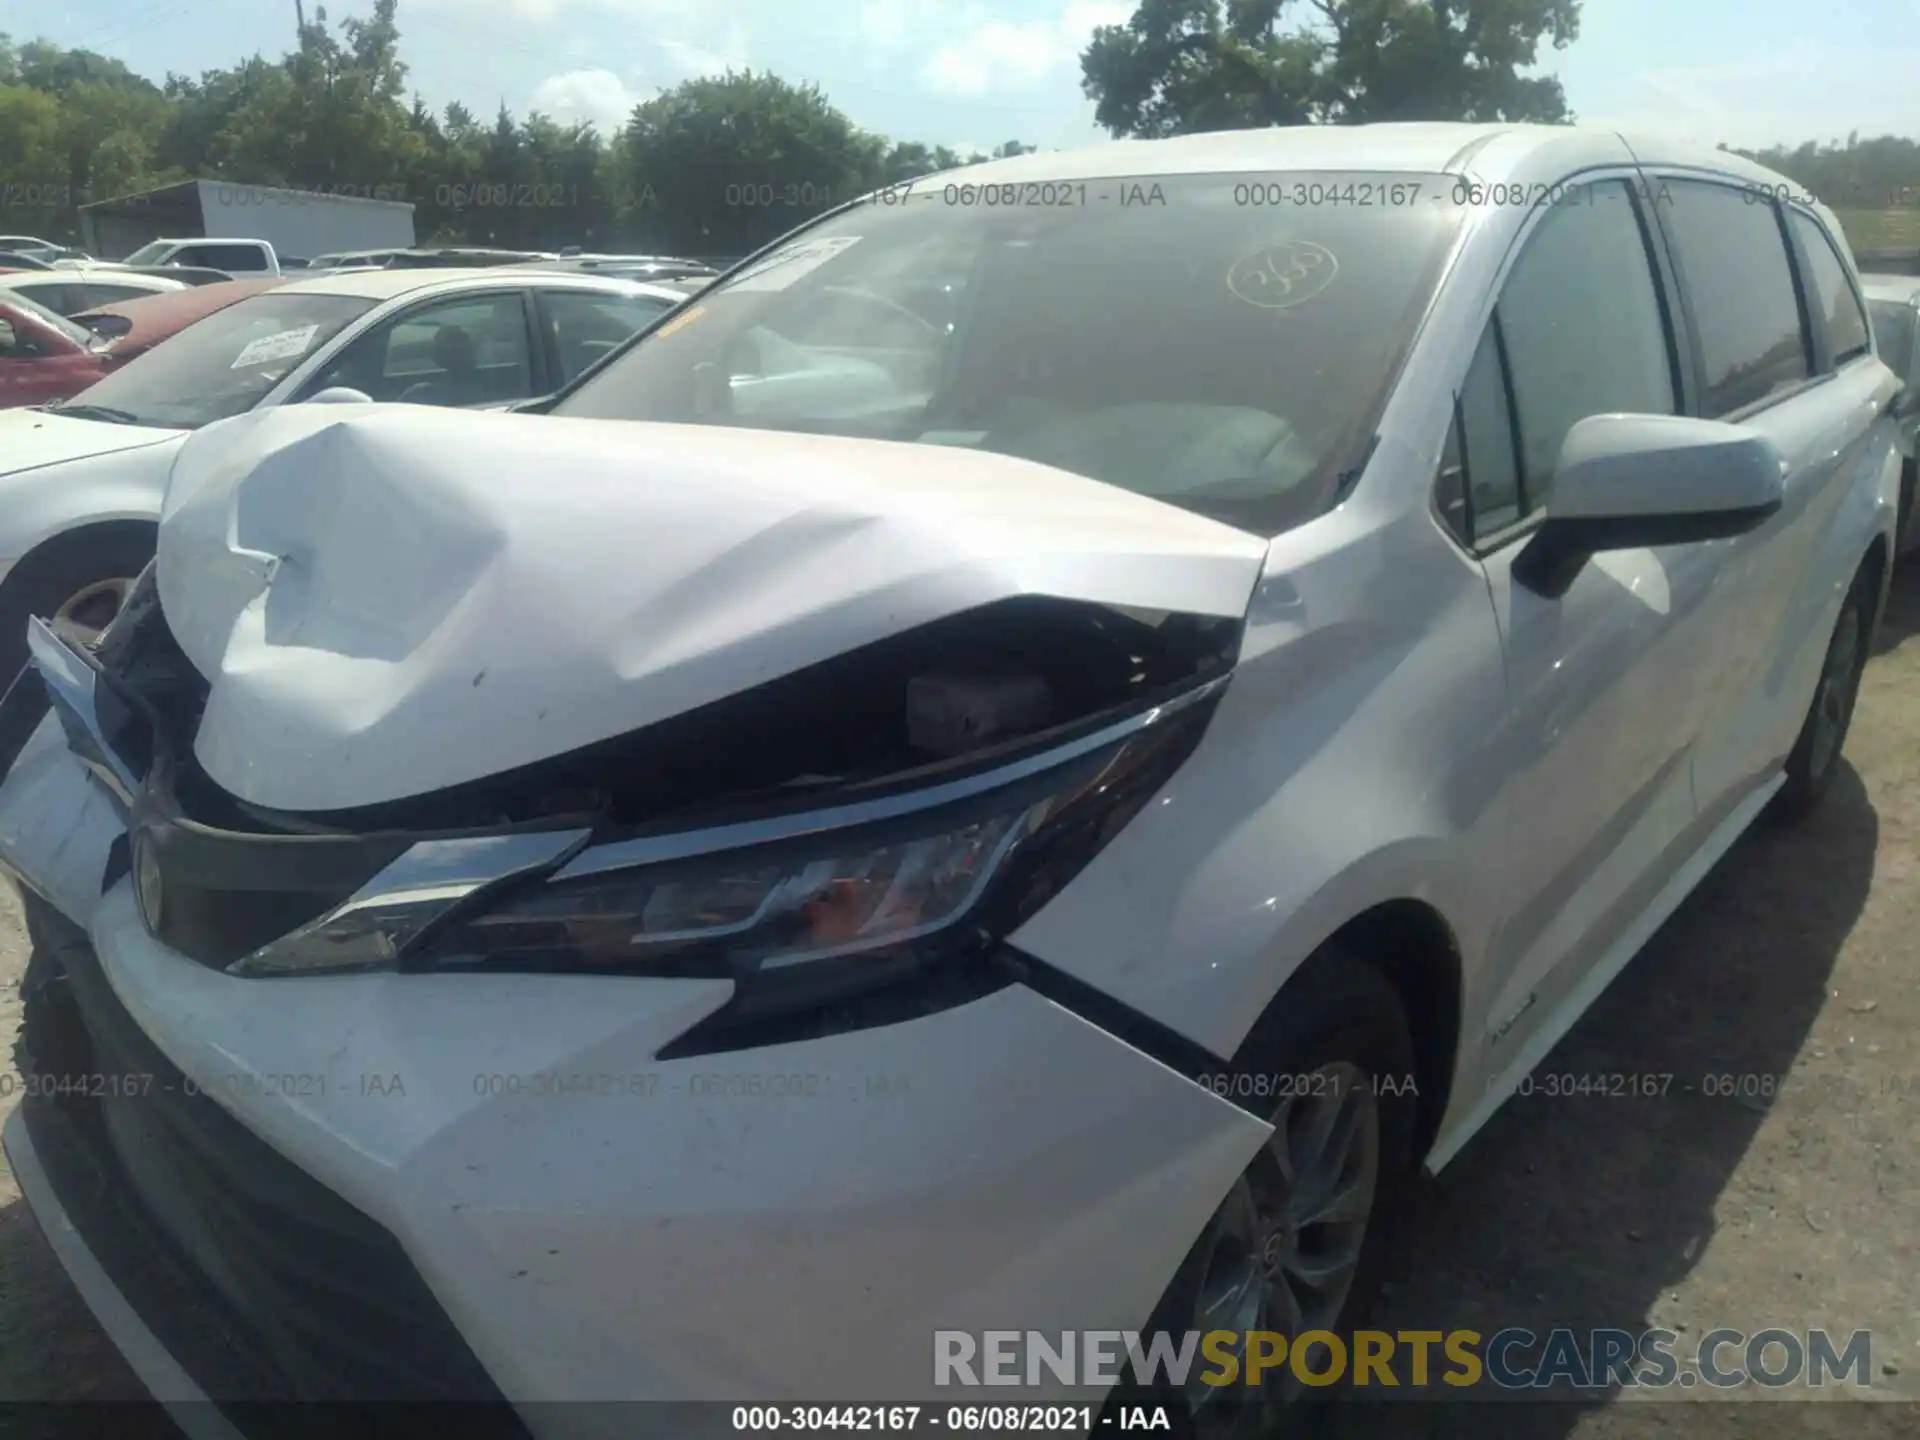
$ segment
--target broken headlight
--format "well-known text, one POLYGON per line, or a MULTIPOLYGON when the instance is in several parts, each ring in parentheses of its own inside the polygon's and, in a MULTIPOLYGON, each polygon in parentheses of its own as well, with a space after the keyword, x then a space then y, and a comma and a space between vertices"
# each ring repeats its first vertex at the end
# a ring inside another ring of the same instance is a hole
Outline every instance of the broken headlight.
POLYGON ((779 995, 779 1009, 872 987, 939 961, 979 954, 1042 906, 1112 838, 1190 754, 1212 705, 1194 703, 1028 773, 942 787, 960 794, 922 792, 695 834, 665 835, 587 849, 545 881, 510 890, 450 918, 401 962, 408 968, 560 971, 727 978, 741 983, 741 996, 779 995))
POLYGON ((529 890, 498 910, 474 916, 430 946, 435 968, 473 964, 516 969, 615 969, 659 975, 738 975, 904 945, 952 925, 972 908, 1013 851, 1043 823, 1051 802, 1043 800, 927 833, 890 836, 830 835, 772 856, 757 849, 697 860, 553 882, 529 890))

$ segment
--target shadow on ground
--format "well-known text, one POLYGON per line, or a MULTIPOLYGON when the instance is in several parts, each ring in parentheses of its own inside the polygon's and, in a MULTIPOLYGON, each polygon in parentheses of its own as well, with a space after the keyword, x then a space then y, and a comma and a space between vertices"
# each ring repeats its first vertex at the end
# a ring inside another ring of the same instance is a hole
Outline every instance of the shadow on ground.
MULTIPOLYGON (((1369 1321, 1382 1329, 1477 1330, 1484 1336, 1514 1325, 1543 1336, 1557 1327, 1647 1329, 1661 1296, 1689 1272, 1715 1230, 1715 1208, 1770 1106, 1764 1097, 1726 1098, 1710 1076, 1785 1074, 1806 1045, 1840 949, 1864 905, 1872 879, 1879 825, 1860 776, 1847 765, 1818 815, 1798 829, 1762 822, 1746 835, 1535 1072, 1534 1094, 1515 1097, 1428 1190, 1395 1261, 1396 1278, 1369 1321), (1668 1093, 1655 1098, 1546 1096, 1547 1077, 1670 1074, 1668 1093)), ((1597 1428, 1589 1415, 1598 1399, 1508 1404, 1478 1398, 1404 1405, 1351 1398, 1322 1415, 1324 1434, 1348 1440, 1498 1436, 1502 1440, 1559 1440, 1581 1424, 1581 1435, 1756 1435, 1754 1406, 1614 1404, 1597 1428)), ((1910 1406, 1792 1404, 1791 1434, 1914 1434, 1910 1406)))
POLYGON ((1920 632, 1920 552, 1915 552, 1896 570, 1873 650, 1876 656, 1888 653, 1909 637, 1920 632))

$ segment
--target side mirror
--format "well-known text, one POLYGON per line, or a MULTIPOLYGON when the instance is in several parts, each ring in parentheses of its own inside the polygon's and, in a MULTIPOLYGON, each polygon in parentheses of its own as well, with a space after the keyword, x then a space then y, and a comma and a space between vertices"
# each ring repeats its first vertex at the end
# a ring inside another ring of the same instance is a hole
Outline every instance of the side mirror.
POLYGON ((14 349, 17 342, 16 333, 10 321, 0 319, 0 353, 6 353, 14 349))
POLYGON ((132 330, 134 322, 126 316, 114 314, 98 314, 76 317, 76 322, 100 337, 111 340, 122 338, 132 330))
POLYGON ((1543 523, 1514 563, 1514 576, 1524 585, 1549 599, 1564 595, 1592 555, 1606 551, 1680 545, 1739 536, 1765 523, 1783 505, 1787 460, 1769 438, 1723 422, 1689 417, 1630 414, 1588 416, 1572 426, 1561 448, 1543 523))
POLYGON ((304 403, 374 404, 373 397, 362 391, 346 386, 330 386, 308 397, 304 403))

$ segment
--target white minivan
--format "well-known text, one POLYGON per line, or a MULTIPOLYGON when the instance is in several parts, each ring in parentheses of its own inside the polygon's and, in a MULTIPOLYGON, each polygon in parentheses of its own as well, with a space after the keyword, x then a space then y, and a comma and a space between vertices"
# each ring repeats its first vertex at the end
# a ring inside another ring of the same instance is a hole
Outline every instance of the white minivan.
POLYGON ((196 433, 173 466, 154 563, 97 646, 33 625, 30 685, 54 700, 0 787, 0 857, 31 897, 21 1066, 31 1080, 4 1144, 22 1190, 94 1313, 164 1399, 482 1398, 508 1434, 700 1434, 819 1423, 820 1410, 613 1411, 553 1401, 858 1402, 1035 1404, 1053 1433, 1097 1433, 1112 1395, 1145 1395, 1201 1435, 1267 1434, 1299 1383, 1281 1366, 1254 1387, 1015 1365, 1016 1385, 939 1390, 955 1335, 1351 1331, 1416 1172, 1447 1165, 1744 830, 1809 811, 1833 782, 1890 566, 1900 454, 1853 260, 1829 211, 1730 152, 1575 127, 1396 125, 1234 131, 999 160, 841 207, 732 271, 528 415, 353 404, 271 408, 196 433))

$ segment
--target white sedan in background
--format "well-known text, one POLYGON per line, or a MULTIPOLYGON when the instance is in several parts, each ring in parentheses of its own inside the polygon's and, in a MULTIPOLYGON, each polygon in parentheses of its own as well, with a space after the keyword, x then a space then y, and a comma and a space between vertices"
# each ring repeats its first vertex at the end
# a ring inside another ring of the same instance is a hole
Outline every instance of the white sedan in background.
POLYGON ((61 316, 72 317, 102 306, 186 288, 184 281, 110 268, 87 266, 70 268, 0 274, 0 291, 22 296, 61 316))
MULTIPOLYGON (((261 292, 204 319, 59 406, 0 414, 0 689, 25 664, 25 617, 46 615, 81 633, 97 632, 116 611, 132 579, 152 557, 164 486, 181 442, 194 430, 254 409, 308 401, 320 395, 449 406, 498 407, 553 392, 638 330, 685 300, 683 291, 588 275, 507 270, 408 270, 330 274, 261 292)), ((18 279, 75 284, 71 277, 37 273, 18 279)))

